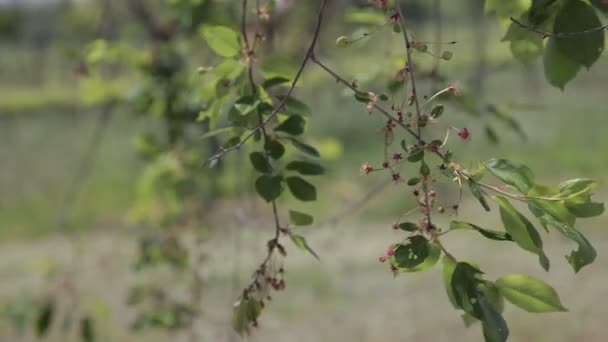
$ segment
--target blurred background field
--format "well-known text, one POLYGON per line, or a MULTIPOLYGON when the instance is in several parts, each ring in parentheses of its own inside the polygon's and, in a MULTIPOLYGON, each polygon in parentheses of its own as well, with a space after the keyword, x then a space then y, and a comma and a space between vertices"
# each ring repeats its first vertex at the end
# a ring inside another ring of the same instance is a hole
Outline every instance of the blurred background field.
MULTIPOLYGON (((0 341, 36 341, 33 332, 19 333, 20 318, 28 317, 28 304, 47 291, 48 270, 70 268, 81 305, 95 312, 99 341, 165 341, 170 338, 187 341, 190 335, 152 330, 136 333, 129 328, 136 314, 126 304, 129 288, 144 278, 161 282, 180 281, 180 276, 164 268, 151 273, 133 273, 139 238, 156 227, 132 218, 144 163, 134 148, 138 134, 155 129, 159 122, 117 105, 105 122, 102 104, 83 95, 85 85, 75 72, 79 64, 69 51, 81 52, 87 42, 95 39, 100 7, 97 1, 0 1, 0 280, 0 302, 6 303, 0 330, 0 341), (79 182, 81 165, 102 122, 105 126, 87 175, 79 182)), ((389 228, 404 205, 404 189, 390 184, 360 209, 329 225, 320 224, 343 212, 386 181, 384 174, 360 175, 359 168, 364 162, 381 163, 383 143, 376 130, 383 124, 311 64, 295 94, 312 106, 311 141, 319 147, 329 174, 318 181, 320 202, 300 207, 315 214, 317 226, 302 229, 321 258, 321 263, 293 248, 288 249, 287 291, 276 296, 248 341, 278 341, 470 341, 479 339, 479 326, 466 329, 446 298, 439 268, 420 274, 402 274, 396 278, 377 259, 397 234, 389 228)), ((563 92, 545 84, 540 63, 524 66, 513 60, 507 44, 499 42, 505 30, 493 16, 482 16, 483 1, 444 1, 444 40, 458 43, 449 47, 455 57, 440 66, 448 81, 479 95, 480 102, 494 104, 519 121, 528 138, 524 139, 501 124, 491 121, 500 139, 494 144, 484 134, 486 118, 469 116, 454 105, 447 111, 455 125, 469 127, 472 140, 452 143, 459 160, 471 162, 491 157, 503 157, 527 163, 546 184, 581 176, 607 183, 606 91, 608 62, 604 56, 590 71, 584 70, 563 92)), ((477 235, 456 232, 445 242, 455 254, 480 261, 482 268, 499 270, 489 278, 505 273, 528 273, 554 284, 569 312, 536 316, 513 308, 506 309, 513 341, 606 341, 608 330, 603 319, 608 312, 602 300, 608 293, 606 216, 584 221, 581 228, 598 249, 598 260, 575 276, 563 257, 573 246, 554 232, 545 238, 553 269, 546 274, 537 266, 533 256, 501 243, 482 243, 477 235)), ((237 341, 230 327, 231 304, 264 252, 265 242, 272 233, 270 210, 253 196, 254 172, 225 169, 207 198, 196 224, 204 231, 202 317, 196 328, 203 341, 237 341)), ((384 54, 401 47, 383 34, 348 51, 335 48, 335 37, 355 31, 358 25, 344 24, 339 9, 343 2, 333 7, 333 18, 325 29, 318 55, 343 74, 373 86, 386 61, 384 54)), ((276 42, 277 49, 299 60, 308 36, 314 3, 295 1, 284 15, 276 42)), ((147 40, 121 1, 112 1, 113 39, 124 39, 135 48, 147 40)), ((432 41, 434 26, 427 1, 413 2, 416 35, 432 41)), ((197 67, 215 63, 200 36, 193 35, 186 50, 193 76, 197 67)), ((469 197, 462 206, 463 219, 472 218, 489 227, 501 225, 495 211, 486 214, 469 197)), ((135 75, 124 73, 114 83, 118 95, 130 94, 135 75)), ((227 164, 241 165, 245 151, 228 156, 227 164)), ((67 341, 57 327, 46 339, 50 341, 67 341)), ((596 193, 598 201, 606 200, 608 192, 603 186, 596 193)), ((151 1, 157 10, 164 8, 160 1, 151 1)))

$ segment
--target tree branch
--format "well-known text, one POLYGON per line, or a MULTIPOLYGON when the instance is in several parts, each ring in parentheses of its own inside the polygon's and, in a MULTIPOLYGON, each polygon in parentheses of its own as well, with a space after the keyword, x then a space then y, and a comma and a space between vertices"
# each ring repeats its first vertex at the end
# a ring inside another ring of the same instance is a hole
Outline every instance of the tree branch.
POLYGON ((237 144, 229 148, 224 148, 207 160, 209 162, 221 159, 228 153, 234 150, 238 150, 251 138, 278 114, 279 111, 285 106, 286 102, 292 94, 307 64, 314 52, 320 33, 321 27, 323 20, 323 16, 326 6, 327 0, 321 0, 321 4, 317 16, 317 20, 313 37, 308 48, 289 89, 285 96, 273 110, 268 117, 255 127, 237 144))
POLYGON ((536 33, 542 36, 542 38, 556 37, 559 38, 566 38, 571 37, 588 34, 599 31, 608 30, 608 24, 598 27, 587 30, 582 31, 568 32, 550 32, 542 31, 528 25, 527 25, 511 16, 510 18, 511 21, 522 28, 531 32, 536 33))

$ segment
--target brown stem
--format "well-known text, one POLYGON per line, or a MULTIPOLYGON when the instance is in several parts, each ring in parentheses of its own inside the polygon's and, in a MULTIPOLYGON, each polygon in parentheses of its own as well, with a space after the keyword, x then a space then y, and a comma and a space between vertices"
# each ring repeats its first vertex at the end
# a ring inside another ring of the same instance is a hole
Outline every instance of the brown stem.
POLYGON ((307 64, 314 52, 320 33, 321 27, 323 20, 323 16, 328 0, 321 0, 321 4, 317 16, 317 20, 312 40, 294 78, 290 87, 285 96, 273 110, 267 118, 254 128, 237 144, 229 148, 222 149, 208 160, 208 162, 221 159, 225 155, 231 151, 240 149, 248 140, 254 136, 256 132, 260 130, 277 115, 280 110, 284 107, 286 102, 292 94, 307 64))
MULTIPOLYGON (((417 124, 417 135, 418 143, 422 149, 425 147, 424 143, 420 124, 422 120, 422 113, 419 102, 416 86, 415 74, 412 62, 411 46, 406 27, 405 20, 401 7, 401 1, 397 0, 396 5, 397 11, 399 15, 400 25, 404 40, 407 57, 406 65, 407 63, 407 68, 410 78, 412 89, 412 96, 415 104, 417 124)), ((422 183, 422 189, 424 193, 424 203, 427 219, 427 223, 429 227, 432 227, 431 216, 431 210, 428 192, 428 185, 426 179, 422 183)), ((426 162, 423 154, 421 162, 423 164, 426 162)))

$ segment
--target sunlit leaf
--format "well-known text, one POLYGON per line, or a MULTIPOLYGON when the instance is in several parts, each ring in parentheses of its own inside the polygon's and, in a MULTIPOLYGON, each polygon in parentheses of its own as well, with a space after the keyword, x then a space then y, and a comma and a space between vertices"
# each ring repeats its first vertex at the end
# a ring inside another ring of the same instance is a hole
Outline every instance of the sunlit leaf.
POLYGON ((513 304, 529 312, 546 312, 567 311, 562 304, 556 291, 550 286, 542 281, 526 275, 514 274, 503 276, 496 281, 496 284, 499 288, 502 294, 513 304))
POLYGON ((239 33, 232 29, 224 26, 203 26, 202 31, 201 31, 209 46, 215 52, 221 56, 226 57, 233 57, 239 54, 241 50, 239 33))

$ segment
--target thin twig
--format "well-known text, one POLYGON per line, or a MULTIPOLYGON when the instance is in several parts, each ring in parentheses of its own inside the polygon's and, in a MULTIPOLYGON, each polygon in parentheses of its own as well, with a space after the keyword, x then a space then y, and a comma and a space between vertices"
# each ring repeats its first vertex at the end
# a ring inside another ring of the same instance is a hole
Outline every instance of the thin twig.
POLYGON ((301 63, 289 89, 286 94, 277 106, 273 110, 268 117, 257 126, 252 129, 239 143, 229 148, 223 148, 217 153, 215 155, 208 159, 208 162, 221 159, 225 155, 231 151, 240 149, 243 145, 276 116, 281 109, 285 106, 286 102, 292 94, 308 62, 313 54, 319 37, 327 0, 322 0, 317 16, 317 20, 314 33, 311 42, 301 63))
MULTIPOLYGON (((356 93, 360 91, 356 88, 349 82, 345 79, 339 75, 332 69, 317 58, 315 54, 310 57, 312 61, 319 66, 334 78, 337 82, 341 83, 356 93)), ((382 107, 374 103, 373 105, 374 109, 378 110, 381 114, 390 119, 396 124, 409 133, 417 139, 418 139, 418 134, 407 125, 402 122, 395 116, 382 107)))
POLYGON ((608 24, 598 27, 586 30, 581 31, 567 32, 548 32, 540 30, 525 24, 518 20, 513 17, 509 17, 511 21, 522 28, 531 32, 536 33, 542 36, 542 38, 547 38, 551 37, 564 38, 572 37, 582 35, 593 33, 599 31, 608 30, 608 24))
MULTIPOLYGON (((421 149, 425 146, 422 136, 420 123, 422 120, 422 113, 418 98, 416 86, 415 74, 412 61, 411 46, 406 27, 405 20, 401 7, 401 1, 397 0, 396 5, 397 11, 398 13, 406 50, 407 58, 406 64, 410 78, 412 90, 412 95, 414 102, 416 111, 418 143, 421 149)), ((429 199, 427 180, 423 180, 422 185, 422 189, 424 193, 424 202, 427 219, 427 223, 429 227, 432 227, 431 216, 431 209, 429 199)), ((423 154, 421 161, 421 163, 425 163, 423 154)))

